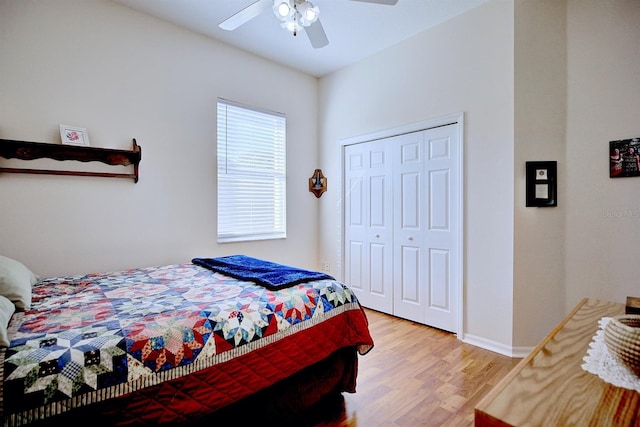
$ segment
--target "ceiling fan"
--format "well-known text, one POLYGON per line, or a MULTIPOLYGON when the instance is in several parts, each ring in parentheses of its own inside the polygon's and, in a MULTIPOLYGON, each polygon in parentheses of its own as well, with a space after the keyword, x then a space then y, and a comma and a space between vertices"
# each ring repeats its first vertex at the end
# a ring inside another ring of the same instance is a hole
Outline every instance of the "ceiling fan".
MULTIPOLYGON (((294 36, 302 29, 306 33, 313 48, 321 48, 327 45, 329 42, 319 18, 320 9, 308 0, 258 0, 231 16, 219 24, 220 29, 231 31, 251 20, 270 8, 272 9, 275 15, 281 22, 282 27, 292 32, 294 36)), ((351 0, 356 1, 388 5, 395 5, 398 0, 351 0)))

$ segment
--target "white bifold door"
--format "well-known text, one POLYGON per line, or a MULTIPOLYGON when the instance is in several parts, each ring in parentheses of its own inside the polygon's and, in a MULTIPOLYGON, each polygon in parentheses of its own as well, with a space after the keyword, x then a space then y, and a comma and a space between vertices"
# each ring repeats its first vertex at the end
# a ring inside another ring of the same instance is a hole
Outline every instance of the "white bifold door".
POLYGON ((457 332, 459 283, 460 229, 460 146, 457 124, 351 145, 345 147, 345 280, 355 291, 362 304, 366 307, 453 332, 457 332))
POLYGON ((387 313, 393 313, 393 191, 391 173, 390 148, 385 139, 346 147, 345 170, 345 280, 354 290, 364 306, 387 313))

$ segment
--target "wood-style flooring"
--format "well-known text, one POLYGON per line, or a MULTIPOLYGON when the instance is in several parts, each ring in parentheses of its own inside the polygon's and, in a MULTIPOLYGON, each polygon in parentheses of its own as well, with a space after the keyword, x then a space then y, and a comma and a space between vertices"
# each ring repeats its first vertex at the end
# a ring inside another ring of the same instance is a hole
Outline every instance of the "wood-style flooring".
POLYGON ((356 393, 333 397, 333 401, 324 402, 322 408, 316 412, 319 419, 312 421, 314 414, 308 412, 305 425, 316 427, 372 427, 473 426, 474 408, 481 398, 520 361, 461 342, 456 336, 446 332, 370 310, 366 310, 375 346, 369 353, 359 358, 359 369, 356 393))

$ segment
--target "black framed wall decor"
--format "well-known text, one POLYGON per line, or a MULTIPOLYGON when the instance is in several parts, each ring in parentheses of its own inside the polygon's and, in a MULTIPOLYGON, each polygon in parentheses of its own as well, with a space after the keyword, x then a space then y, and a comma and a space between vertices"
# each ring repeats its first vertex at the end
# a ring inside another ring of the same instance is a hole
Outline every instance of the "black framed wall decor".
POLYGON ((526 161, 526 207, 553 207, 557 206, 557 161, 526 161))

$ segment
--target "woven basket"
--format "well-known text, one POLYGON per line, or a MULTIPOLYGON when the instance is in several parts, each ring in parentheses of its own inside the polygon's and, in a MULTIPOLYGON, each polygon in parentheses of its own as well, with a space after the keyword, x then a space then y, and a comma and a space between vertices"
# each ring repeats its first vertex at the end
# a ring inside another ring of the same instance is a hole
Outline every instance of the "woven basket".
POLYGON ((627 314, 613 317, 608 323, 605 328, 604 335, 605 342, 612 356, 624 364, 640 378, 640 315, 633 315, 627 314))

